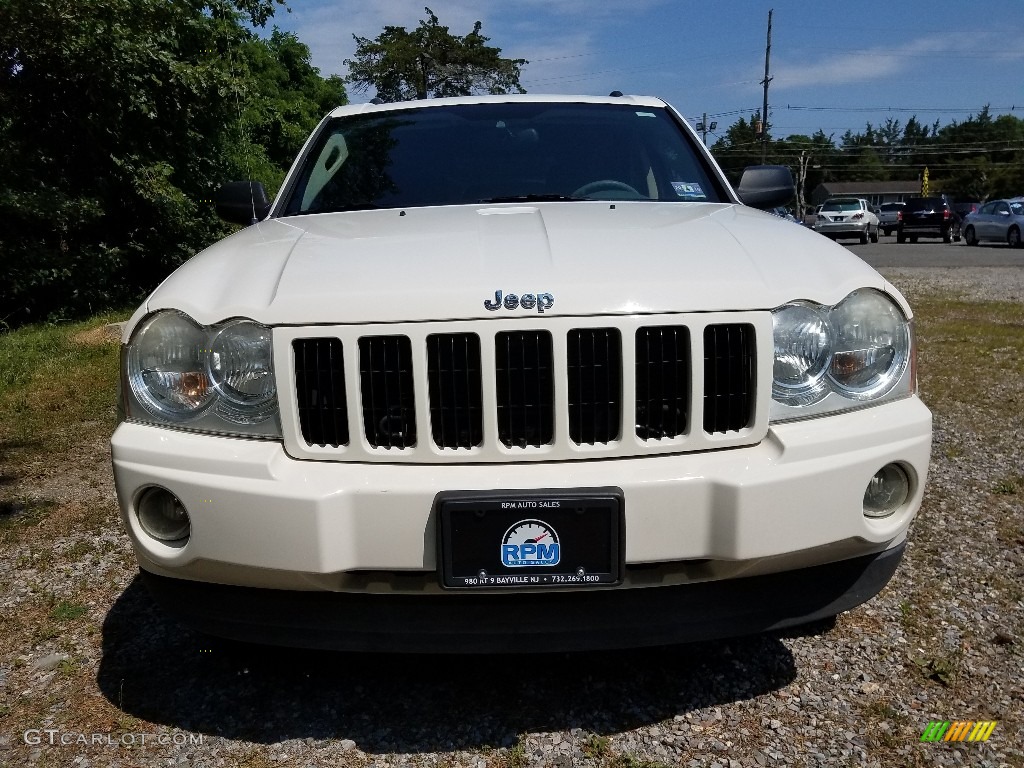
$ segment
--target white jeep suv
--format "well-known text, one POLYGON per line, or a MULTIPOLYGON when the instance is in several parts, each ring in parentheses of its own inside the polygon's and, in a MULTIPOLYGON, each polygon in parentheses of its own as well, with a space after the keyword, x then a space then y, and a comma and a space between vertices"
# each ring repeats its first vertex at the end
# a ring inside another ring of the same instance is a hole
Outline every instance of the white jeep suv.
POLYGON ((354 105, 333 110, 309 138, 272 204, 257 183, 238 182, 223 188, 218 209, 224 217, 251 225, 193 257, 160 285, 127 324, 123 343, 122 420, 111 440, 118 499, 145 581, 159 604, 203 632, 262 642, 355 650, 448 652, 541 651, 665 644, 768 630, 837 614, 872 597, 893 577, 922 496, 929 459, 932 418, 917 396, 912 311, 894 287, 845 249, 757 209, 784 204, 794 190, 786 168, 750 168, 736 192, 678 112, 656 98, 525 95, 354 105))

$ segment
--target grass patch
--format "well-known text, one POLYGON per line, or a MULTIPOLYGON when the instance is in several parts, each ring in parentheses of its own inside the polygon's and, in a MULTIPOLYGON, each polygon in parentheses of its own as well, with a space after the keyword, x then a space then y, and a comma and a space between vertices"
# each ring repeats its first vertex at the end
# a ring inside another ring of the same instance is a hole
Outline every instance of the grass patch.
POLYGON ((958 652, 940 656, 927 655, 914 657, 912 660, 920 672, 924 677, 940 684, 945 687, 950 687, 955 683, 959 673, 960 662, 958 652))
POLYGON ((1019 475, 1013 475, 999 481, 993 488, 993 492, 999 495, 1016 495, 1024 484, 1024 479, 1019 475))
POLYGON ((60 601, 50 610, 50 617, 54 620, 60 622, 65 622, 72 621, 79 618, 87 613, 87 607, 77 603, 66 601, 60 601))
POLYGON ((0 498, 0 534, 8 530, 15 530, 32 525, 43 519, 50 510, 56 506, 55 502, 43 499, 41 500, 14 498, 0 498))
POLYGON ((929 297, 914 302, 914 310, 919 332, 920 369, 922 398, 932 407, 949 413, 962 404, 981 405, 1000 411, 1008 408, 1019 410, 1022 404, 1003 401, 998 385, 1006 381, 1020 379, 1024 374, 1024 358, 1019 354, 1024 338, 1024 305, 1005 302, 969 302, 929 297))
POLYGON ((595 734, 590 734, 581 746, 581 750, 588 758, 600 761, 611 756, 611 746, 609 738, 595 734))
POLYGON ((520 735, 516 744, 507 750, 504 756, 503 765, 507 768, 524 768, 528 763, 528 756, 526 750, 525 739, 525 735, 520 735))
POLYGON ((119 361, 119 344, 113 339, 98 341, 94 339, 97 330, 110 323, 125 319, 125 313, 109 313, 75 324, 30 326, 0 334, 0 452, 16 458, 27 459, 65 449, 69 438, 95 437, 112 432, 116 419, 116 391, 119 361))

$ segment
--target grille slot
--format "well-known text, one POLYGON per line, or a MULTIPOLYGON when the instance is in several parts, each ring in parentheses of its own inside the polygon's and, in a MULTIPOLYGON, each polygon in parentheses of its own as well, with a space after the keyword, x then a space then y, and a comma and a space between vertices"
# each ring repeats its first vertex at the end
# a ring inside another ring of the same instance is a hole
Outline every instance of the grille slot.
POLYGON ((359 358, 363 424, 366 440, 374 448, 408 448, 416 445, 416 430, 411 345, 407 336, 371 336, 359 338, 359 358))
POLYGON ((551 443, 554 435, 553 422, 553 408, 552 337, 547 331, 525 331, 521 332, 499 332, 495 338, 495 363, 497 414, 499 439, 507 447, 537 447, 551 443))
POLYGON ((608 443, 619 439, 622 404, 622 372, 621 337, 618 329, 606 328, 571 329, 567 339, 567 371, 570 438, 577 444, 608 443))
POLYGON ((295 339, 292 345, 295 362, 295 381, 297 396, 297 406, 302 438, 310 445, 338 447, 349 444, 349 432, 342 341, 331 338, 295 339))
POLYGON ((636 435, 643 440, 674 438, 683 435, 688 427, 690 392, 690 338, 688 329, 684 326, 641 327, 636 333, 636 435))
POLYGON ((481 350, 479 338, 475 333, 458 334, 435 334, 427 337, 428 378, 432 437, 435 444, 442 448, 471 448, 482 444, 481 350))
POLYGON ((751 324, 722 324, 706 326, 704 333, 704 431, 710 433, 722 433, 743 429, 749 425, 753 415, 755 380, 755 330, 751 324))

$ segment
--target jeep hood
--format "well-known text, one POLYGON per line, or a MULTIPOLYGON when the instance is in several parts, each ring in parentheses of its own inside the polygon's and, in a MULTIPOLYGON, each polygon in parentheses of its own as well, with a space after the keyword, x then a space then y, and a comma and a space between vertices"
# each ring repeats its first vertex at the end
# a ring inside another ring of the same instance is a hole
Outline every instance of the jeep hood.
POLYGON ((149 298, 146 309, 176 308, 207 325, 239 315, 272 325, 373 323, 481 319, 536 315, 538 309, 486 309, 485 300, 494 303, 495 294, 550 294, 555 302, 545 314, 564 316, 769 309, 798 298, 833 304, 858 287, 872 286, 896 293, 877 273, 844 248, 800 226, 740 205, 587 201, 528 205, 510 204, 348 212, 271 219, 245 229, 203 251, 173 273, 149 298))

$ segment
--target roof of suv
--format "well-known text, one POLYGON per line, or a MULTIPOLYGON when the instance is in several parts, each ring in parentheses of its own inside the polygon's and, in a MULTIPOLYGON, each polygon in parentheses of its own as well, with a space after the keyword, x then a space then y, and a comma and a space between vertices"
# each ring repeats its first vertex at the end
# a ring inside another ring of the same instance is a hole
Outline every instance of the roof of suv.
POLYGON ((906 200, 906 205, 908 209, 915 209, 933 208, 937 206, 949 206, 946 200, 940 197, 920 197, 918 198, 910 198, 906 200))
POLYGON ((371 103, 353 104, 337 107, 330 113, 330 117, 402 109, 413 109, 430 107, 511 102, 625 104, 641 107, 668 107, 665 102, 655 97, 631 95, 609 96, 542 94, 504 94, 502 95, 485 95, 424 99, 415 101, 395 102, 377 104, 371 103))

